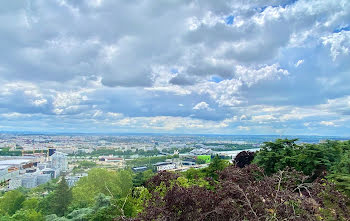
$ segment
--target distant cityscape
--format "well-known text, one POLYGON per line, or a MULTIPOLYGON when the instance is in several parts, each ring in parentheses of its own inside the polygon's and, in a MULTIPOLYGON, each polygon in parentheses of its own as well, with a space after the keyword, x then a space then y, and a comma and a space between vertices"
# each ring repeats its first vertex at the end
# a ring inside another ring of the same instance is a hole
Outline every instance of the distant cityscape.
MULTIPOLYGON (((176 171, 185 171, 191 168, 202 168, 207 166, 211 157, 216 155, 231 160, 242 150, 257 151, 264 142, 273 141, 281 136, 263 135, 250 136, 206 135, 176 135, 154 134, 130 134, 108 135, 84 134, 41 134, 1 133, 0 138, 0 181, 2 190, 12 190, 20 187, 33 188, 64 175, 69 185, 73 186, 81 177, 86 176, 90 167, 85 164, 112 169, 129 168, 135 172, 140 172, 150 169, 157 171, 167 170, 176 171)), ((300 143, 318 143, 327 140, 346 140, 350 138, 325 136, 282 136, 291 139, 298 138, 300 143)))

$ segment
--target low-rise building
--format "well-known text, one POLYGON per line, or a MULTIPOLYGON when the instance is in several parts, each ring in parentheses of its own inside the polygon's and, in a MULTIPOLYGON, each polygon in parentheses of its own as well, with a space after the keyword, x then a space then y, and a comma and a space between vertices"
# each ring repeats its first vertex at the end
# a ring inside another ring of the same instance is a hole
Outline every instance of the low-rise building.
POLYGON ((56 172, 58 172, 57 170, 50 168, 46 168, 41 171, 43 175, 44 174, 48 174, 50 175, 52 179, 56 178, 60 175, 56 172))
POLYGON ((18 188, 22 186, 22 180, 20 176, 16 176, 9 180, 9 190, 13 190, 18 188))
POLYGON ((33 188, 37 186, 37 175, 35 174, 26 174, 21 177, 22 178, 22 182, 21 186, 27 188, 33 188))
POLYGON ((142 172, 147 170, 148 168, 145 166, 141 166, 143 167, 134 167, 131 169, 135 172, 142 172))
POLYGON ((160 163, 153 164, 158 172, 161 171, 174 169, 176 168, 176 164, 171 162, 158 162, 160 163))
POLYGON ((51 175, 49 174, 39 174, 37 177, 37 185, 39 185, 49 182, 51 179, 51 175))

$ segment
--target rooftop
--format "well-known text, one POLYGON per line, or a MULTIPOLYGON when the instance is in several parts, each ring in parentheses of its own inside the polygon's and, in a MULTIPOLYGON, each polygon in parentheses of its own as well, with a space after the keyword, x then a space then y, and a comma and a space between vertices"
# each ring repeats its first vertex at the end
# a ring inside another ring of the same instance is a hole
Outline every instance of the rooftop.
POLYGON ((18 165, 30 162, 32 161, 29 159, 13 159, 11 160, 2 160, 0 161, 0 165, 18 165))

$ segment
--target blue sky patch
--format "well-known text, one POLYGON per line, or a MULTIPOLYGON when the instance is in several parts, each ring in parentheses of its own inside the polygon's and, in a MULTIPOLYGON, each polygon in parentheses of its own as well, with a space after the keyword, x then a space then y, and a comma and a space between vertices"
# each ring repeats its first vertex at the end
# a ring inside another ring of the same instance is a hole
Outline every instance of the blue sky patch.
POLYGON ((224 79, 218 76, 212 76, 210 80, 211 81, 217 83, 218 83, 224 80, 224 79))
POLYGON ((337 28, 332 32, 334 33, 338 33, 342 31, 350 31, 350 26, 348 25, 344 26, 342 26, 337 28))
POLYGON ((225 23, 228 25, 232 25, 234 21, 234 16, 232 15, 229 16, 225 18, 225 23))

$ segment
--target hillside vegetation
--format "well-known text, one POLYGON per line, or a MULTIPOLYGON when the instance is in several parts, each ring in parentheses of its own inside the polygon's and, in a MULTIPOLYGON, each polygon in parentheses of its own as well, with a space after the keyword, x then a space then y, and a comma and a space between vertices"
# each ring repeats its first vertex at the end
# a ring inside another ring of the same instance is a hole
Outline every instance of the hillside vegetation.
POLYGON ((130 170, 124 170, 114 171, 98 168, 91 169, 87 177, 81 178, 73 188, 68 188, 67 184, 64 179, 52 182, 31 190, 20 189, 3 193, 0 200, 0 221, 17 220, 52 220, 56 221, 75 220, 197 220, 350 220, 350 141, 329 141, 318 144, 296 144, 296 140, 280 139, 273 142, 268 142, 263 145, 260 151, 255 153, 244 151, 237 155, 234 165, 215 156, 209 167, 200 170, 192 169, 182 173, 162 172, 155 174, 151 170, 140 173, 134 173, 130 170))

